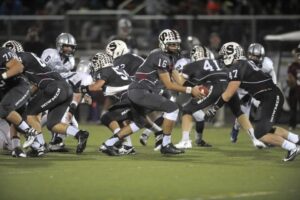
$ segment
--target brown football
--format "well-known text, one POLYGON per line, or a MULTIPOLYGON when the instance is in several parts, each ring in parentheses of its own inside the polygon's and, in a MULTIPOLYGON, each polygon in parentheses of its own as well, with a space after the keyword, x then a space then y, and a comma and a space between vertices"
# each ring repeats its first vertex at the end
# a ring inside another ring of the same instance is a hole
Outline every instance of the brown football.
POLYGON ((202 94, 203 96, 207 96, 209 93, 209 88, 207 88, 207 87, 203 85, 199 85, 198 88, 202 94))

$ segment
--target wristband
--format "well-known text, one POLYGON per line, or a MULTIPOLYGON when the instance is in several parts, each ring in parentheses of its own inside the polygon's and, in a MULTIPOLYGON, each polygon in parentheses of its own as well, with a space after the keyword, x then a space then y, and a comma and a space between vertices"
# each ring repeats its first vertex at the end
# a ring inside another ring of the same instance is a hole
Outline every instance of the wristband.
POLYGON ((191 94, 192 92, 192 87, 186 87, 185 93, 186 92, 187 94, 191 94))
POLYGON ((80 92, 84 94, 85 94, 89 93, 89 89, 88 86, 81 86, 80 88, 80 92))
POLYGON ((7 79, 8 77, 7 78, 7 73, 5 72, 1 74, 2 79, 7 79))
POLYGON ((228 103, 224 101, 222 97, 222 95, 217 101, 215 104, 218 108, 220 108, 226 103, 228 103))

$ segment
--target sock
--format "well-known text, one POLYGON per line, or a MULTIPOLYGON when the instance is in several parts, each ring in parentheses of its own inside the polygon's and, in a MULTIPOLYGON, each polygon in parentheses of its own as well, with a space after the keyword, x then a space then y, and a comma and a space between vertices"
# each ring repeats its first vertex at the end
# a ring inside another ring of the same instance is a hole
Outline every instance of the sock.
POLYGON ((183 131, 182 136, 182 141, 188 141, 189 139, 189 132, 187 131, 183 131))
POLYGON ((154 133, 155 137, 159 136, 163 134, 163 131, 162 130, 154 133))
POLYGON ((281 146, 283 149, 290 151, 295 148, 296 148, 296 145, 293 143, 289 141, 285 140, 284 141, 281 146))
POLYGON ((66 131, 67 136, 68 135, 75 136, 79 131, 76 127, 70 126, 69 125, 66 131))
POLYGON ((152 132, 152 130, 148 129, 143 129, 145 130, 141 133, 144 135, 147 135, 149 137, 152 132))
POLYGON ((19 129, 23 131, 25 131, 25 130, 30 128, 30 127, 23 119, 20 124, 18 126, 19 129))
POLYGON ((236 118, 233 128, 236 130, 239 130, 240 129, 240 125, 237 120, 236 118))
POLYGON ((116 128, 113 132, 113 134, 117 134, 121 129, 120 128, 116 128))
POLYGON ((42 145, 46 144, 45 143, 44 138, 42 134, 43 133, 41 133, 36 136, 38 137, 36 137, 38 142, 42 145))
POLYGON ((256 138, 254 134, 254 130, 255 129, 251 128, 247 130, 249 137, 250 135, 251 140, 255 140, 256 138))
POLYGON ((298 143, 299 141, 299 136, 298 135, 291 132, 288 132, 288 134, 287 139, 292 142, 294 143, 298 143))
POLYGON ((36 150, 40 148, 41 146, 41 144, 39 142, 35 141, 34 141, 31 146, 33 148, 36 150))
POLYGON ((166 146, 171 143, 171 135, 168 135, 164 134, 162 144, 162 146, 166 146))
POLYGON ((197 121, 196 124, 196 140, 202 140, 202 138, 204 127, 204 121, 197 121))
POLYGON ((11 139, 12 143, 12 149, 16 149, 14 148, 19 147, 21 146, 20 142, 20 138, 17 136, 15 136, 11 139))
POLYGON ((130 136, 126 136, 124 139, 124 140, 123 144, 127 146, 131 146, 132 148, 132 144, 131 137, 130 136))
POLYGON ((66 135, 64 134, 56 134, 56 137, 58 137, 62 139, 62 141, 65 139, 66 135))
POLYGON ((109 139, 105 142, 106 147, 107 146, 112 146, 121 139, 117 138, 119 137, 113 137, 109 139))
POLYGON ((161 116, 155 120, 154 123, 159 126, 161 126, 163 122, 164 119, 163 116, 161 116))

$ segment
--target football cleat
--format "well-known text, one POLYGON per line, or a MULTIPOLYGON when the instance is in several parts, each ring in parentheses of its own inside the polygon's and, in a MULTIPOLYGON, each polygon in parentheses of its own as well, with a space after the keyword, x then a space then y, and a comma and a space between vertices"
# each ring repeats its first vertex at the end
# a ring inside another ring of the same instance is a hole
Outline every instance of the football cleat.
POLYGON ((252 140, 254 146, 259 149, 267 148, 267 147, 264 143, 259 140, 255 139, 252 140))
POLYGON ((65 144, 63 143, 63 139, 59 137, 55 137, 54 140, 49 143, 49 151, 54 152, 67 152, 69 151, 65 148, 65 144))
POLYGON ((165 146, 161 146, 160 152, 162 153, 160 154, 180 154, 186 152, 182 149, 179 149, 175 147, 171 142, 170 144, 169 144, 165 146))
POLYGON ((135 155, 136 153, 135 148, 131 146, 123 145, 119 150, 118 148, 118 153, 121 155, 126 155, 130 154, 135 155))
POLYGON ((161 150, 162 143, 163 139, 163 135, 161 133, 159 136, 158 134, 155 138, 155 144, 154 151, 158 151, 161 150))
POLYGON ((32 144, 36 138, 36 137, 38 134, 38 133, 35 129, 31 128, 27 128, 29 129, 25 130, 25 134, 26 140, 23 144, 23 148, 25 148, 25 149, 32 145, 32 144))
POLYGON ((230 139, 232 143, 236 143, 238 137, 239 131, 237 128, 236 130, 233 126, 230 136, 231 136, 230 139))
POLYGON ((109 156, 118 156, 120 155, 118 151, 118 149, 117 149, 113 146, 108 146, 104 143, 103 143, 99 150, 103 153, 104 153, 109 156))
POLYGON ((197 139, 195 142, 198 147, 212 147, 212 145, 206 142, 202 139, 197 139))
POLYGON ((144 134, 141 134, 140 139, 140 143, 144 146, 146 146, 148 139, 149 138, 148 135, 144 134))
POLYGON ((12 157, 20 157, 24 158, 27 157, 26 153, 19 147, 17 147, 13 149, 12 153, 12 157))
POLYGON ((181 140, 178 144, 175 145, 176 148, 183 149, 187 149, 192 148, 192 141, 190 140, 185 141, 181 140))
POLYGON ((86 144, 89 136, 89 132, 80 130, 76 135, 75 138, 79 139, 78 140, 78 144, 76 149, 76 153, 79 154, 83 152, 86 147, 86 144))
POLYGON ((294 160, 296 156, 300 154, 300 146, 296 146, 296 148, 295 148, 290 151, 288 151, 287 156, 282 160, 285 162, 292 161, 294 160))

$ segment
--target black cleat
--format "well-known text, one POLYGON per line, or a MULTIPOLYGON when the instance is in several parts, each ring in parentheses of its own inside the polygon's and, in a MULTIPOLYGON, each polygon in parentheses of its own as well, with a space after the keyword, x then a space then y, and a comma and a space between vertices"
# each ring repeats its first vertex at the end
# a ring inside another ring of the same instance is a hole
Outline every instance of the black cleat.
POLYGON ((139 140, 142 145, 145 146, 147 145, 148 137, 149 139, 148 135, 144 134, 141 134, 140 139, 141 140, 139 140))
POLYGON ((182 149, 179 149, 175 147, 171 142, 170 144, 169 144, 166 146, 161 146, 160 152, 162 153, 160 154, 180 154, 186 152, 182 149))
POLYGON ((20 157, 24 158, 27 157, 26 153, 20 148, 22 147, 17 147, 13 149, 12 154, 13 157, 20 157))
POLYGON ((289 150, 287 155, 283 160, 284 162, 291 161, 293 161, 298 154, 300 154, 300 146, 295 146, 297 147, 292 150, 290 152, 289 150))
POLYGON ((89 132, 80 130, 76 135, 76 136, 74 137, 78 139, 78 143, 76 151, 77 155, 78 154, 82 153, 86 147, 86 144, 89 136, 89 132))
POLYGON ((119 156, 120 154, 118 153, 118 149, 117 149, 113 146, 108 146, 104 143, 103 143, 99 150, 109 156, 119 156))
POLYGON ((208 143, 207 144, 204 140, 200 139, 202 140, 196 140, 195 142, 197 146, 202 147, 212 147, 212 145, 208 143))

